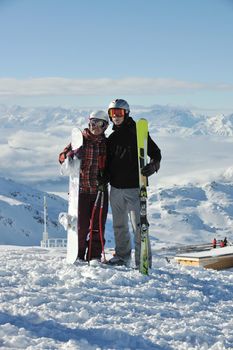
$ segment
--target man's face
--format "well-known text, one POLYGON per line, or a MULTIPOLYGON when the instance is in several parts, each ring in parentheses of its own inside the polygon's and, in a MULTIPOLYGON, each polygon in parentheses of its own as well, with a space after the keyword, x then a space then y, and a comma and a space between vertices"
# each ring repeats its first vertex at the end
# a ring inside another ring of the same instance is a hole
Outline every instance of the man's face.
POLYGON ((92 134, 98 136, 96 135, 101 135, 105 131, 107 127, 107 123, 103 120, 97 119, 95 119, 94 118, 89 121, 89 128, 92 134))
POLYGON ((114 125, 118 126, 122 124, 125 118, 125 110, 120 108, 113 108, 109 110, 109 115, 112 120, 114 124, 114 125))
POLYGON ((113 119, 112 120, 114 124, 114 125, 119 126, 123 123, 124 119, 124 118, 116 116, 115 116, 111 118, 113 119))

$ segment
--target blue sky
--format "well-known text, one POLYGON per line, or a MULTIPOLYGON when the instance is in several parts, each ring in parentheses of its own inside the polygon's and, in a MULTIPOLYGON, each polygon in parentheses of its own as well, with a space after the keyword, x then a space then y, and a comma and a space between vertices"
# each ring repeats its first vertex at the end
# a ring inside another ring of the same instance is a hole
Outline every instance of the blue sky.
POLYGON ((0 103, 28 105, 94 106, 104 106, 117 97, 127 98, 130 104, 144 105, 161 104, 183 105, 194 109, 233 110, 233 0, 76 0, 0 0, 0 40, 1 44, 0 67, 0 103))

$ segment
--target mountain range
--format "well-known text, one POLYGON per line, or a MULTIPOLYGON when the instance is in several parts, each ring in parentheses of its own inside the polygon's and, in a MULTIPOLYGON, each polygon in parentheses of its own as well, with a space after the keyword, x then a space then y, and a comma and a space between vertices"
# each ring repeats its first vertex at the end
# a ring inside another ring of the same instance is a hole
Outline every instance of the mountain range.
MULTIPOLYGON (((149 120, 153 130, 160 134, 175 134, 183 136, 186 135, 218 135, 233 136, 233 113, 228 115, 220 114, 213 116, 193 113, 189 109, 181 107, 154 105, 150 107, 137 107, 132 106, 131 113, 136 119, 141 118, 145 118, 149 120)), ((82 109, 74 108, 52 107, 41 107, 33 108, 18 106, 10 106, 0 105, 0 124, 6 129, 45 130, 52 132, 53 135, 61 135, 61 132, 68 131, 70 127, 74 125, 82 127, 87 124, 87 117, 93 109, 106 109, 105 107, 84 108, 82 109)))

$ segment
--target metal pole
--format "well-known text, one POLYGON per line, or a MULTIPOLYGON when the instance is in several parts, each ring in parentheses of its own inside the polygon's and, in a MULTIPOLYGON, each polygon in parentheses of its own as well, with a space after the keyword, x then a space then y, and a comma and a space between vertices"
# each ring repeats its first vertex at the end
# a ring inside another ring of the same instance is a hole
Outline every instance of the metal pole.
POLYGON ((47 209, 46 196, 44 196, 44 229, 43 236, 43 240, 46 244, 46 242, 48 239, 47 224, 47 209))

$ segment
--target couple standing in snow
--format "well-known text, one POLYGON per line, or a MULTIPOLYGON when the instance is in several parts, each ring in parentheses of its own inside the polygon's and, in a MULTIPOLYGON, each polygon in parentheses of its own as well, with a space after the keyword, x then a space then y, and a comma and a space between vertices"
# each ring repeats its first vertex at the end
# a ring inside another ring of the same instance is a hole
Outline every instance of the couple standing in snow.
MULTIPOLYGON (((80 176, 78 226, 78 240, 79 244, 78 259, 85 260, 89 255, 91 259, 101 259, 102 246, 99 231, 99 208, 97 208, 93 225, 93 235, 91 252, 88 252, 88 246, 87 239, 89 232, 91 216, 95 201, 98 191, 102 191, 104 198, 102 218, 102 232, 104 232, 108 209, 108 181, 111 185, 110 196, 110 202, 112 211, 114 235, 115 239, 115 256, 107 262, 112 265, 129 265, 131 258, 131 243, 128 222, 128 216, 129 214, 134 234, 135 252, 135 262, 136 268, 139 268, 140 253, 140 211, 139 188, 138 159, 137 151, 136 124, 134 120, 129 116, 130 110, 128 103, 122 99, 116 99, 110 103, 107 114, 103 111, 92 112, 89 117, 89 127, 83 130, 84 144, 78 151, 78 156, 81 160, 80 176), (107 139, 104 134, 108 126, 109 118, 113 124, 113 131, 107 139)), ((159 170, 161 157, 161 152, 149 135, 148 140, 148 155, 151 161, 142 170, 142 174, 148 177, 159 170)), ((59 156, 59 162, 63 163, 66 157, 71 155, 71 145, 68 145, 59 156)), ((151 251, 149 251, 149 260, 151 268, 151 251)))

